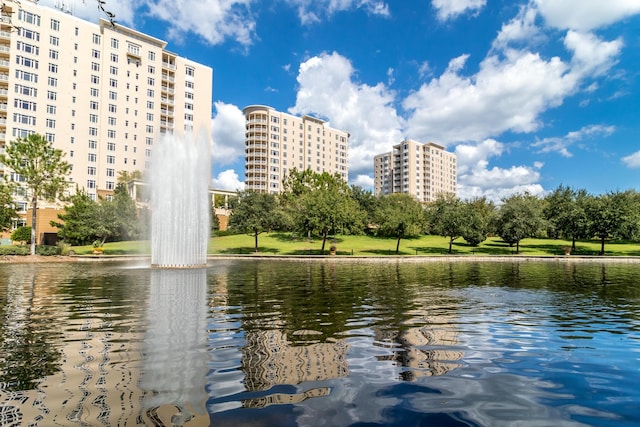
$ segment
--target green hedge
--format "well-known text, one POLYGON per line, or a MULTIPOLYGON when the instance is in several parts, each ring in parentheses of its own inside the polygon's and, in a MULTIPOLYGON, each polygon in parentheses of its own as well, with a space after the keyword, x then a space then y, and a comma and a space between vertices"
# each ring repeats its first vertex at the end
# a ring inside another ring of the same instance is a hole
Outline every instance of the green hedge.
MULTIPOLYGON (((25 256, 30 254, 30 245, 4 245, 0 247, 0 255, 23 255, 25 256)), ((59 251, 58 247, 54 246, 36 246, 36 254, 43 256, 49 256, 58 255, 59 251)))

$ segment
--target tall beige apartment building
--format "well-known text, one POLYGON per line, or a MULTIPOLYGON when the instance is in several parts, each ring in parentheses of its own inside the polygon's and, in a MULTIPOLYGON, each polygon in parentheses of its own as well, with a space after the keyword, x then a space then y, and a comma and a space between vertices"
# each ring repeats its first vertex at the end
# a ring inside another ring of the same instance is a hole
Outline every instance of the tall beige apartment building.
POLYGON ((412 195, 420 202, 427 202, 434 201, 439 193, 449 193, 456 194, 457 176, 456 158, 455 154, 445 151, 444 147, 431 142, 423 144, 412 140, 406 140, 394 146, 391 152, 380 154, 374 157, 374 195, 381 195, 395 193, 404 193, 412 195))
MULTIPOLYGON (((0 153, 13 140, 37 132, 66 153, 66 159, 72 166, 70 189, 84 188, 92 198, 109 195, 114 190, 119 171, 143 171, 149 167, 154 143, 162 133, 182 133, 187 130, 210 133, 213 74, 210 67, 189 60, 167 50, 165 41, 103 19, 98 23, 91 23, 62 10, 41 6, 30 0, 4 0, 0 28, 0 153)), ((13 180, 21 180, 0 163, 0 173, 13 180)), ((26 200, 18 200, 19 210, 26 211, 26 200)))
POLYGON ((245 133, 245 188, 261 192, 278 193, 282 191, 282 184, 291 169, 303 170, 309 169, 319 173, 327 172, 333 174, 337 173, 346 181, 348 177, 348 151, 349 133, 329 127, 324 120, 305 115, 300 117, 277 111, 272 106, 252 105, 244 108, 243 112, 246 120, 245 133))

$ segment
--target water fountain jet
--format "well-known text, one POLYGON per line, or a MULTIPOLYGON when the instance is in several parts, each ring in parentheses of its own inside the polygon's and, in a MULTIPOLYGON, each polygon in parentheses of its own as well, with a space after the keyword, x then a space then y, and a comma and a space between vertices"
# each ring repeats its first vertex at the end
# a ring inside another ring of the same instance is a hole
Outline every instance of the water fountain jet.
POLYGON ((210 170, 208 139, 203 133, 196 138, 191 133, 181 137, 171 134, 162 135, 154 147, 151 172, 151 267, 164 268, 197 268, 206 266, 207 245, 209 237, 209 221, 210 207, 208 192, 208 185, 210 170))

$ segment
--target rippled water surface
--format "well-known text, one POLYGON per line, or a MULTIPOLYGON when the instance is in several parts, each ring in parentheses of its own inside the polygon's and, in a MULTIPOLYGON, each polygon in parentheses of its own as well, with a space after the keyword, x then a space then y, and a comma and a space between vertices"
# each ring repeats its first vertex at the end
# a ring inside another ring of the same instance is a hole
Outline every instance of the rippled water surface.
POLYGON ((211 262, 207 270, 169 271, 117 263, 35 264, 0 264, 0 426, 40 425, 331 426, 640 426, 640 264, 557 261, 543 262, 365 262, 241 260, 211 262))

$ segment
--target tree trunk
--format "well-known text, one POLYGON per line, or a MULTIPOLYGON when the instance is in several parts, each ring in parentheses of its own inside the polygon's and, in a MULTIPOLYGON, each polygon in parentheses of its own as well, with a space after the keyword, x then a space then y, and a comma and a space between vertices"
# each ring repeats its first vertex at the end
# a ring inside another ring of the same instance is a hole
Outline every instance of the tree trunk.
POLYGON ((399 248, 401 237, 400 235, 397 240, 397 242, 395 254, 398 255, 399 253, 399 248))
POLYGON ((36 250, 36 240, 37 232, 36 234, 37 212, 37 197, 33 196, 31 201, 32 209, 32 218, 31 235, 31 239, 30 254, 35 256, 36 250))
POLYGON ((323 229, 322 234, 322 242, 321 255, 324 255, 325 245, 328 233, 328 231, 327 229, 323 229))
POLYGON ((516 243, 516 254, 519 254, 519 239, 516 243))
POLYGON ((572 251, 574 251, 575 253, 576 247, 576 238, 574 237, 572 237, 572 251))
POLYGON ((604 255, 605 251, 605 237, 602 237, 601 240, 601 246, 600 255, 604 255))
POLYGON ((449 249, 448 253, 451 254, 452 252, 452 246, 453 238, 450 238, 449 243, 449 249))
POLYGON ((255 253, 258 253, 258 237, 259 233, 256 231, 254 231, 254 245, 255 253))

